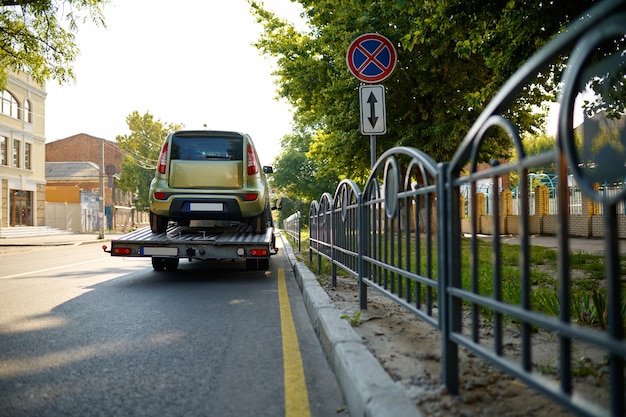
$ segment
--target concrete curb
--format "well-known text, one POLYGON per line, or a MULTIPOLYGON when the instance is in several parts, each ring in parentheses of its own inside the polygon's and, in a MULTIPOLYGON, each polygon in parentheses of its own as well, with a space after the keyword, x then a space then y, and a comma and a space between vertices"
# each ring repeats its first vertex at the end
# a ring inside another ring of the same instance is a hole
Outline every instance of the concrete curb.
POLYGON ((404 389, 393 381, 377 360, 368 350, 361 338, 341 315, 317 280, 315 275, 301 262, 297 260, 288 241, 280 234, 287 257, 294 271, 297 282, 302 292, 304 301, 308 314, 328 360, 336 375, 339 385, 347 404, 351 417, 421 417, 421 414, 404 389))

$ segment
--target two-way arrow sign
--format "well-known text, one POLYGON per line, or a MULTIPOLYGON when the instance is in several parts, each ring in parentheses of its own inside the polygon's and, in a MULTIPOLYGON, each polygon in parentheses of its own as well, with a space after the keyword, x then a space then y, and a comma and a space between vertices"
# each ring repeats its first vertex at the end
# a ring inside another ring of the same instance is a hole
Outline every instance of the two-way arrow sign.
POLYGON ((384 85, 369 85, 367 86, 360 86, 359 91, 360 102, 361 132, 364 135, 377 135, 386 133, 385 97, 384 85))

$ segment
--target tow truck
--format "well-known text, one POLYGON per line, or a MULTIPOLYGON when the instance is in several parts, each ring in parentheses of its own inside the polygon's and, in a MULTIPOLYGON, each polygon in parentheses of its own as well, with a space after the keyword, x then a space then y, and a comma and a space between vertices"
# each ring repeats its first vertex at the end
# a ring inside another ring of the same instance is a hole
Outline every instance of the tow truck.
POLYGON ((203 225, 197 226, 192 221, 191 226, 170 225, 164 233, 153 233, 149 226, 136 230, 112 240, 110 251, 105 244, 102 249, 113 256, 128 257, 151 257, 154 270, 159 271, 172 271, 178 268, 180 259, 197 260, 228 260, 245 259, 246 270, 265 270, 269 268, 269 258, 277 252, 274 227, 268 227, 264 233, 258 233, 246 223, 235 223, 226 225, 208 226, 203 225))

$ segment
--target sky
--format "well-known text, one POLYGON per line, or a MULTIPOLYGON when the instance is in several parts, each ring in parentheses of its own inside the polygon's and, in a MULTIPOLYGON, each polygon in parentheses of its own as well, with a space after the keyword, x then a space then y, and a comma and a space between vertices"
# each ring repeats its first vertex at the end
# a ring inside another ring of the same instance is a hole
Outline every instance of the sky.
MULTIPOLYGON (((275 78, 271 74, 275 67, 275 60, 264 56, 251 44, 258 39, 263 27, 256 23, 245 0, 113 0, 103 8, 106 29, 89 22, 78 28, 76 40, 81 53, 73 64, 76 80, 61 87, 54 79, 46 84, 46 142, 52 141, 83 133, 113 141, 116 136, 130 134, 125 118, 134 111, 151 114, 163 123, 183 124, 186 129, 232 130, 249 133, 256 146, 262 164, 269 166, 280 151, 280 139, 291 131, 292 112, 287 102, 277 100, 275 78)), ((299 5, 288 0, 264 0, 266 8, 293 22, 299 22, 299 5)))

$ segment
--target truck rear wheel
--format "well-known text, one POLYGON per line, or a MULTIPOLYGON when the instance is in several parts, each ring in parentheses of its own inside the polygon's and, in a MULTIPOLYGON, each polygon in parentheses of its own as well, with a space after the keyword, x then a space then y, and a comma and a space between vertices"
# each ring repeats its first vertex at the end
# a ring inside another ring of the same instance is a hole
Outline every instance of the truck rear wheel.
POLYGON ((258 269, 261 270, 265 270, 269 269, 269 258, 263 258, 258 260, 258 269))
POLYGON ((269 258, 261 258, 257 259, 246 259, 246 270, 265 270, 269 269, 269 258))
POLYGON ((246 259, 246 270, 257 270, 258 266, 258 260, 256 259, 246 259))
POLYGON ((162 271, 166 270, 169 271, 173 271, 177 269, 179 264, 179 259, 177 258, 156 257, 152 257, 152 263, 154 271, 162 271))

